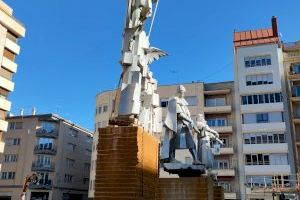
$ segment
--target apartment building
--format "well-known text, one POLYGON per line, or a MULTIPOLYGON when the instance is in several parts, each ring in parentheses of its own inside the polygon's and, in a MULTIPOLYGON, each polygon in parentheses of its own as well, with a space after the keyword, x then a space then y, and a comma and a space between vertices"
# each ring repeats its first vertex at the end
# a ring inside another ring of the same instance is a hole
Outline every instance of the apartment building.
MULTIPOLYGON (((196 83, 184 84, 186 91, 186 99, 189 103, 189 107, 193 120, 196 120, 198 114, 204 114, 209 125, 220 133, 220 137, 225 142, 221 149, 221 154, 217 156, 214 165, 214 169, 218 174, 219 184, 225 188, 225 195, 226 199, 237 199, 239 194, 239 183, 237 167, 236 140, 236 138, 233 126, 234 126, 234 113, 233 108, 234 104, 234 86, 233 82, 212 83, 208 84, 197 82, 196 83)), ((116 95, 116 91, 106 91, 98 94, 96 97, 95 128, 96 129, 107 126, 109 118, 111 115, 114 104, 114 100, 116 95)), ((158 87, 158 93, 160 96, 163 120, 165 117, 169 98, 175 95, 175 94, 179 85, 176 84, 172 85, 167 85, 158 87)), ((94 134, 90 182, 89 195, 90 199, 94 197, 94 185, 96 165, 95 165, 97 156, 96 147, 98 140, 97 130, 94 134)), ((176 154, 176 159, 191 163, 192 159, 189 152, 184 150, 178 150, 176 154)), ((170 177, 170 175, 162 170, 161 169, 160 176, 163 177, 170 177)), ((162 139, 162 135, 156 135, 157 139, 162 139)))
MULTIPOLYGON (((7 98, 10 92, 14 91, 14 84, 12 80, 12 76, 17 70, 17 65, 15 62, 16 57, 20 52, 20 47, 17 43, 19 38, 25 37, 25 28, 18 20, 14 18, 12 8, 11 8, 1 0, 0 1, 0 61, 1 65, 0 70, 0 153, 2 153, 4 148, 4 143, 2 139, 2 134, 7 130, 8 124, 5 120, 6 115, 8 111, 10 111, 11 106, 11 102, 7 98)), ((1 162, 0 165, 1 168, 1 162)))
POLYGON ((299 158, 300 152, 300 114, 300 41, 296 42, 284 43, 283 48, 284 65, 286 81, 288 102, 290 107, 290 116, 292 120, 291 122, 293 145, 294 143, 295 162, 298 173, 300 170, 300 162, 299 158))
POLYGON ((278 34, 277 19, 273 16, 271 28, 246 31, 234 32, 234 61, 235 109, 235 117, 237 141, 237 149, 239 165, 240 181, 240 185, 241 199, 272 199, 272 183, 276 180, 277 184, 282 188, 291 187, 295 182, 289 180, 297 180, 295 176, 295 171, 292 140, 290 126, 290 117, 288 107, 286 87, 283 63, 283 51, 281 42, 278 34))
POLYGON ((3 140, 5 143, 4 153, 0 155, 0 162, 2 166, 0 170, 0 199, 13 200, 19 199, 24 181, 25 177, 34 173, 39 175, 39 182, 36 184, 31 183, 29 186, 26 199, 39 200, 56 200, 60 199, 67 200, 88 199, 88 191, 91 155, 92 151, 92 133, 89 131, 77 125, 72 122, 53 114, 45 114, 43 115, 33 115, 8 117, 9 126, 8 131, 3 134, 3 140))

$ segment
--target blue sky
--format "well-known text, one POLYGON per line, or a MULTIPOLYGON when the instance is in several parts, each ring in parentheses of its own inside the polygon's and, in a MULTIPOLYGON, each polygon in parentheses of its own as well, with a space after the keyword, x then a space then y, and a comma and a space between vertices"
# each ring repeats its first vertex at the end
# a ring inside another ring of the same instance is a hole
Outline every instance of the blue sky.
MULTIPOLYGON (((14 77, 15 83, 15 91, 9 96, 13 103, 12 112, 16 114, 21 107, 25 108, 25 113, 29 113, 34 105, 39 113, 55 112, 68 119, 92 130, 94 117, 95 95, 101 91, 114 88, 117 84, 121 69, 118 63, 120 56, 125 10, 125 0, 111 0, 107 1, 99 0, 28 0, 24 1, 6 0, 9 5, 14 8, 15 16, 26 25, 27 32, 26 37, 20 41, 21 53, 17 60, 19 65, 18 72, 14 77)), ((283 41, 293 41, 300 40, 300 0, 294 0, 259 0, 245 1, 237 0, 219 1, 213 0, 209 1, 189 0, 181 1, 161 0, 151 38, 151 44, 168 52, 170 56, 152 64, 152 70, 159 84, 165 84, 196 81, 215 82, 233 80, 232 61, 233 55, 232 45, 233 31, 270 27, 272 15, 278 16, 279 27, 283 41)))

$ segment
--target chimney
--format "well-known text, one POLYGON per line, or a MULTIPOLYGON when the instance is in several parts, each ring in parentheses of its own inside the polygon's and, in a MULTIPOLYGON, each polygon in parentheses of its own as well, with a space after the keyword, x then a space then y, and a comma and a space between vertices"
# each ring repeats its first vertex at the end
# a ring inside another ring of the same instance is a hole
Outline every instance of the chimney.
POLYGON ((33 116, 36 115, 36 107, 33 107, 32 110, 32 114, 33 116))
POLYGON ((273 33, 275 37, 278 37, 279 33, 278 35, 278 27, 277 18, 278 17, 274 16, 272 18, 272 27, 273 33))
POLYGON ((23 116, 24 114, 24 108, 21 108, 20 111, 20 116, 23 116))

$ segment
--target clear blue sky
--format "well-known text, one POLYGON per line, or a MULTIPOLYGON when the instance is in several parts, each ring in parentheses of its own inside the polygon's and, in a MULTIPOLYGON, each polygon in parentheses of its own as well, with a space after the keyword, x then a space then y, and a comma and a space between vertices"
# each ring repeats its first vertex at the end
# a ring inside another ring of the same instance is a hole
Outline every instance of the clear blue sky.
MULTIPOLYGON (((12 112, 16 114, 22 106, 28 114, 31 107, 36 106, 38 113, 57 112, 62 116, 92 130, 94 117, 95 95, 101 91, 114 88, 117 84, 120 72, 119 62, 125 11, 125 0, 25 0, 5 0, 8 4, 14 8, 15 16, 25 24, 27 31, 26 38, 21 40, 21 55, 16 59, 19 66, 18 71, 14 78, 16 84, 15 89, 10 98, 13 102, 12 112)), ((283 41, 291 41, 300 40, 300 0, 254 0, 250 1, 232 0, 213 0, 209 1, 195 0, 176 1, 170 0, 161 0, 151 39, 152 46, 158 47, 168 52, 170 56, 152 64, 152 70, 159 84, 198 81, 213 82, 233 80, 232 61, 232 41, 234 29, 241 30, 269 27, 271 18, 274 14, 279 18, 279 29, 283 36, 283 41)))

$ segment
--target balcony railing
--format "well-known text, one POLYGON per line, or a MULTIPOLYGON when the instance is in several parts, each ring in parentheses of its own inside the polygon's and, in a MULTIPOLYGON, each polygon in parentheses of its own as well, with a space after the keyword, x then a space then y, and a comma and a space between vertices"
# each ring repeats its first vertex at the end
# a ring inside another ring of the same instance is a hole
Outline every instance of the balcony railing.
POLYGON ((29 185, 29 189, 33 189, 46 190, 51 190, 52 188, 52 182, 53 181, 49 180, 40 179, 38 183, 30 183, 29 185))
POLYGON ((56 155, 57 151, 56 147, 54 146, 48 146, 36 145, 34 149, 34 153, 37 154, 45 154, 52 155, 56 155))
POLYGON ((43 137, 54 138, 58 138, 58 130, 55 129, 50 131, 42 128, 40 128, 36 130, 36 136, 39 137, 43 137))
POLYGON ((32 165, 32 171, 40 171, 51 172, 55 171, 55 167, 54 163, 47 164, 43 163, 33 162, 32 165))

